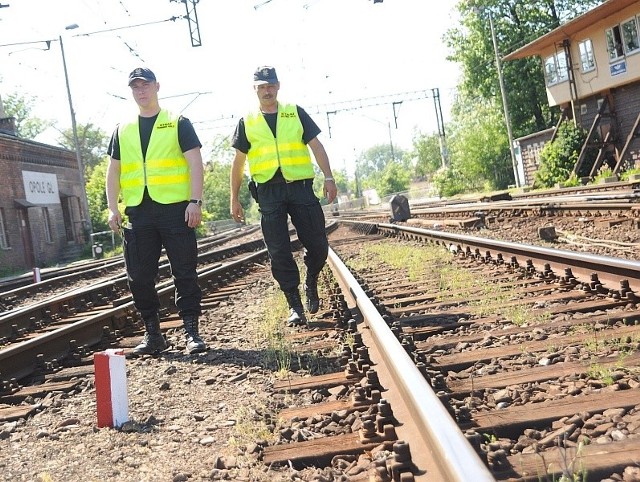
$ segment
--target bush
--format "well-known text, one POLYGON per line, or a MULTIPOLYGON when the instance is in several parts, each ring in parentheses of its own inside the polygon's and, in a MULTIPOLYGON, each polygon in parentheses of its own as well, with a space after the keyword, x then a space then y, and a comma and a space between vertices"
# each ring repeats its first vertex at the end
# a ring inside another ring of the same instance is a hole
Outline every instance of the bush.
POLYGON ((462 176, 453 168, 442 168, 434 174, 432 181, 437 190, 440 197, 450 197, 465 192, 465 184, 462 176))
MULTIPOLYGON (((544 187, 551 187, 558 183, 565 182, 569 180, 587 135, 586 131, 572 122, 564 122, 559 126, 557 135, 554 141, 546 144, 542 150, 540 157, 540 166, 535 175, 535 181, 537 186, 544 187)), ((590 164, 587 159, 583 165, 589 166, 590 164)))

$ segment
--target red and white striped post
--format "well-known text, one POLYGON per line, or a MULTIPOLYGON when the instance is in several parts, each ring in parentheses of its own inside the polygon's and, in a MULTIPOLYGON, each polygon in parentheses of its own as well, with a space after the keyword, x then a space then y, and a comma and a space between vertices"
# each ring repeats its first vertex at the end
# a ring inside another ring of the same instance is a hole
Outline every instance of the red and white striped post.
POLYGON ((126 372, 124 351, 120 349, 107 349, 105 352, 94 353, 94 362, 97 408, 97 427, 119 427, 128 420, 128 402, 126 372))

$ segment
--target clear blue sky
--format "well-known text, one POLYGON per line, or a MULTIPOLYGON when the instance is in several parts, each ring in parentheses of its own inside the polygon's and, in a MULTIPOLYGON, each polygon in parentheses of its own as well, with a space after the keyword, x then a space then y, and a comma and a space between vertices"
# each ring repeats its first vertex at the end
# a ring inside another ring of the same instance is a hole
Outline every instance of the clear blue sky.
MULTIPOLYGON (((444 117, 447 122, 458 76, 458 66, 446 61, 447 51, 441 35, 455 22, 454 0, 388 0, 375 4, 370 0, 201 0, 196 7, 202 45, 193 48, 187 20, 164 21, 186 13, 185 3, 166 0, 3 0, 9 7, 0 9, 0 45, 51 39, 62 35, 77 123, 93 123, 110 134, 118 120, 136 111, 127 83, 127 74, 141 64, 154 70, 161 85, 161 105, 191 118, 204 145, 205 161, 210 155, 213 135, 231 135, 236 119, 256 102, 251 82, 256 66, 266 64, 275 65, 281 82, 280 99, 298 103, 310 112, 323 131, 320 138, 328 150, 334 168, 352 171, 354 155, 369 147, 393 141, 394 146, 409 150, 414 131, 430 133, 437 131, 433 98, 408 101, 396 106, 397 130, 390 101, 421 97, 402 94, 439 89, 444 117), (377 97, 381 105, 330 114, 331 138, 326 111, 337 104, 354 107, 363 99, 377 97), (64 30, 69 24, 78 24, 78 29, 64 30)), ((13 91, 39 98, 33 113, 41 118, 55 119, 62 130, 71 125, 59 42, 53 42, 49 51, 44 43, 0 47, 0 96, 13 91)), ((58 134, 51 130, 37 140, 53 143, 58 134)))

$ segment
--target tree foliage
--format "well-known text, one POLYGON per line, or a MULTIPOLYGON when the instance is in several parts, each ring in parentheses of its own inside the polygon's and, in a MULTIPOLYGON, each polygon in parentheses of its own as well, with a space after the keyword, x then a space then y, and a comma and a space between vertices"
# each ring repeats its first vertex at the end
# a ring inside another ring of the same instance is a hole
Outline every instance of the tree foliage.
POLYGON ((5 114, 9 117, 15 117, 16 133, 18 137, 26 139, 33 140, 40 134, 53 125, 52 121, 44 120, 31 116, 33 105, 38 101, 37 97, 23 95, 16 93, 10 93, 2 98, 5 114))
MULTIPOLYGON (((231 163, 216 160, 205 164, 204 183, 204 208, 210 215, 210 220, 216 221, 230 219, 230 207, 229 203, 230 195, 230 177, 231 163)), ((245 209, 248 209, 252 201, 247 186, 248 179, 245 175, 245 181, 243 181, 240 192, 240 200, 245 209)))
POLYGON ((384 170, 387 164, 393 160, 396 161, 401 160, 405 154, 405 151, 389 144, 378 144, 373 146, 361 153, 356 162, 359 174, 363 180, 367 179, 372 180, 377 178, 384 170))
POLYGON ((108 207, 105 187, 108 158, 103 157, 102 161, 93 168, 86 180, 86 190, 90 216, 93 229, 94 232, 106 231, 110 229, 108 225, 108 207))
POLYGON ((450 162, 448 174, 440 172, 434 181, 441 192, 446 192, 450 195, 455 192, 503 189, 513 182, 513 171, 509 147, 500 106, 493 101, 477 99, 475 104, 461 102, 456 105, 452 114, 453 118, 449 126, 448 147, 450 162))
MULTIPOLYGON (((218 135, 213 140, 213 145, 210 160, 205 162, 203 193, 204 203, 204 210, 207 214, 207 220, 217 221, 230 219, 230 208, 229 204, 230 196, 230 177, 231 163, 233 159, 233 150, 230 144, 229 137, 218 135)), ((240 201, 245 210, 245 214, 248 214, 253 201, 248 190, 247 185, 249 178, 245 175, 241 186, 240 195, 240 201)))
POLYGON ((402 162, 390 162, 385 167, 379 178, 376 188, 380 196, 384 196, 396 193, 407 191, 411 180, 411 170, 407 168, 406 164, 402 162))
MULTIPOLYGON (((446 169, 437 171, 433 179, 442 195, 481 189, 503 189, 514 181, 514 177, 496 61, 491 25, 495 34, 498 53, 500 58, 552 30, 564 22, 600 4, 602 0, 460 0, 457 5, 460 23, 446 32, 444 39, 450 51, 449 59, 460 64, 462 74, 452 112, 452 120, 446 127, 449 164, 446 169)), ((513 136, 517 138, 556 125, 559 111, 548 106, 542 64, 538 57, 501 62, 513 136)), ((422 167, 425 157, 422 153, 429 140, 428 135, 414 140, 414 150, 422 167)))
POLYGON ((386 194, 386 190, 389 186, 386 180, 383 186, 383 176, 389 165, 400 165, 407 169, 412 170, 406 160, 407 154, 403 149, 399 149, 388 144, 378 144, 362 152, 358 157, 356 161, 356 170, 355 174, 356 178, 353 191, 359 196, 364 189, 376 189, 382 195, 386 194))
MULTIPOLYGON (((449 30, 444 38, 451 52, 449 59, 461 63, 462 77, 459 89, 467 98, 500 99, 501 95, 495 60, 495 53, 491 32, 491 23, 493 23, 499 53, 501 57, 532 41, 569 20, 600 4, 601 0, 463 0, 457 4, 461 25, 449 30)), ((552 111, 548 105, 541 62, 536 56, 501 63, 514 137, 519 137, 554 125, 559 115, 557 109, 552 111)))
MULTIPOLYGON (((103 161, 107 148, 110 136, 93 124, 90 123, 86 124, 78 124, 77 129, 79 150, 85 171, 85 177, 89 176, 92 170, 103 161)), ((72 128, 61 130, 58 141, 60 145, 68 149, 75 151, 75 145, 72 128)))
POLYGON ((434 133, 432 134, 418 135, 413 138, 413 154, 416 158, 415 173, 415 180, 421 180, 430 179, 439 169, 443 167, 440 146, 440 139, 438 134, 434 133))

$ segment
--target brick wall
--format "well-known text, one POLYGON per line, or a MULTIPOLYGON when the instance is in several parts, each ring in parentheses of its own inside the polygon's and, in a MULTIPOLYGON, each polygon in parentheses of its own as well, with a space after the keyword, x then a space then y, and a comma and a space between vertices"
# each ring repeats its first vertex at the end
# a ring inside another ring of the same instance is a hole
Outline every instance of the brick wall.
POLYGON ((525 181, 525 185, 533 186, 535 179, 535 174, 539 167, 540 162, 539 157, 541 151, 544 146, 552 137, 554 129, 551 128, 515 140, 520 145, 520 151, 522 158, 522 162, 524 170, 525 181))
POLYGON ((31 270, 34 266, 43 267, 55 265, 59 262, 68 246, 86 243, 83 230, 78 199, 82 198, 83 192, 75 152, 69 150, 19 138, 0 132, 0 205, 3 209, 7 237, 10 245, 8 249, 0 249, 0 272, 20 270, 31 270), (63 204, 30 205, 24 202, 26 198, 23 181, 22 171, 40 172, 55 175, 57 179, 59 196, 72 198, 70 214, 72 227, 70 240, 63 216, 63 204), (47 241, 45 233, 44 208, 48 208, 51 232, 51 241, 47 241), (24 216, 24 227, 20 221, 20 213, 24 216), (29 239, 32 243, 29 251, 29 239))

